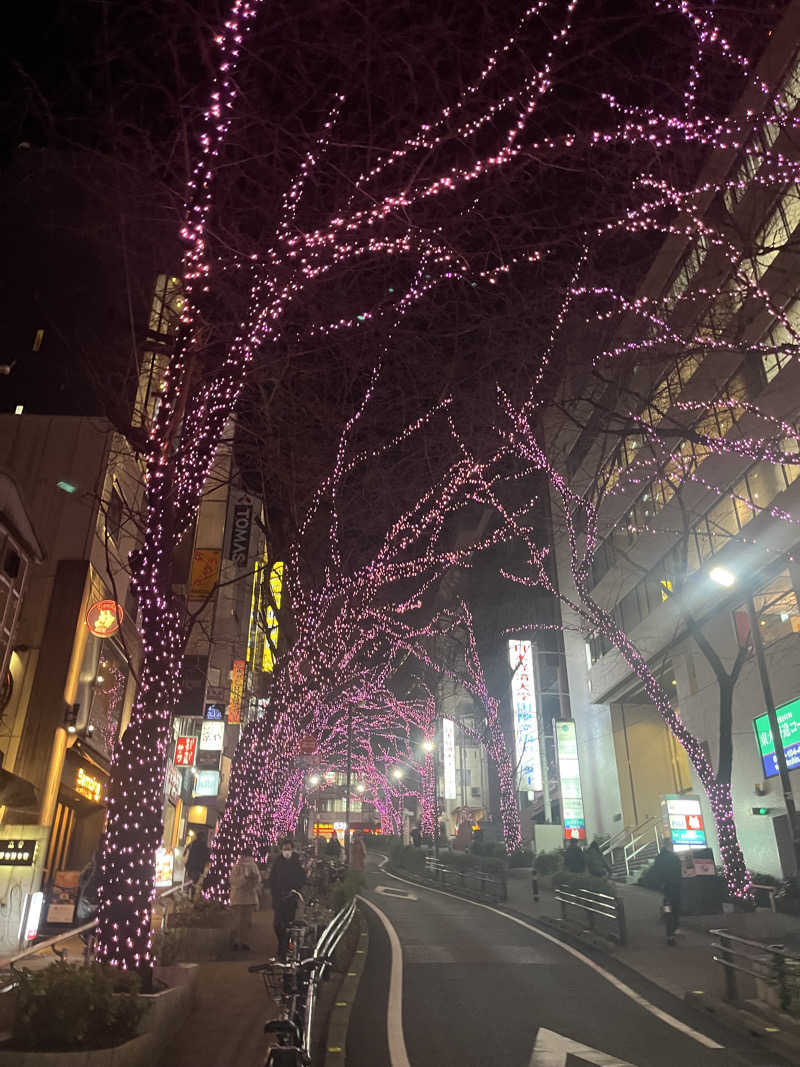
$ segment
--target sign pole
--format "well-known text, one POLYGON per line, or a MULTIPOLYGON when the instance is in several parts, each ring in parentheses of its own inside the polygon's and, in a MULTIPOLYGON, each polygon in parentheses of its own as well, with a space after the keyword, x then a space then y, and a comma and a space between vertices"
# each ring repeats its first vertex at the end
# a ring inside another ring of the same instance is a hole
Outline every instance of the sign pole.
POLYGON ((763 643, 760 631, 752 592, 747 599, 747 608, 750 625, 750 631, 757 662, 762 689, 772 735, 775 755, 780 777, 783 794, 792 837, 796 874, 800 869, 800 831, 789 773, 782 741, 767 666, 763 643))
POLYGON ((351 853, 350 840, 350 817, 351 795, 352 761, 352 705, 348 702, 347 729, 347 761, 346 782, 345 839, 345 865, 349 870, 351 853))

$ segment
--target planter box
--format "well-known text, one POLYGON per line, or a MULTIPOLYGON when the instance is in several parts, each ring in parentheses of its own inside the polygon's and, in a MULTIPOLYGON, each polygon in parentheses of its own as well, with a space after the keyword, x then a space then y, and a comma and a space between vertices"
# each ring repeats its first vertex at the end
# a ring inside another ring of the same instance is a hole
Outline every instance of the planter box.
POLYGON ((229 924, 221 927, 181 926, 168 926, 169 935, 178 939, 177 952, 177 959, 182 962, 191 963, 206 962, 218 960, 226 956, 230 946, 231 933, 229 924))
POLYGON ((140 998, 146 1002, 148 1006, 140 1022, 140 1035, 117 1047, 78 1052, 43 1052, 0 1049, 0 1067, 150 1067, 157 1061, 166 1043, 187 1017, 192 1007, 198 968, 192 964, 177 964, 172 966, 154 969, 154 977, 169 983, 169 988, 152 994, 142 994, 140 998))

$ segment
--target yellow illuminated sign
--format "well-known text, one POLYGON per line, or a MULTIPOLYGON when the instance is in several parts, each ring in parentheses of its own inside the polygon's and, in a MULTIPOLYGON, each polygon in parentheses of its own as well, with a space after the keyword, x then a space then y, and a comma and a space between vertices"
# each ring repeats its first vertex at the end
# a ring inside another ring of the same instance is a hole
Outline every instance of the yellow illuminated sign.
POLYGON ((90 800, 99 803, 102 797, 102 785, 101 781, 85 772, 82 768, 78 768, 75 783, 75 791, 90 800))

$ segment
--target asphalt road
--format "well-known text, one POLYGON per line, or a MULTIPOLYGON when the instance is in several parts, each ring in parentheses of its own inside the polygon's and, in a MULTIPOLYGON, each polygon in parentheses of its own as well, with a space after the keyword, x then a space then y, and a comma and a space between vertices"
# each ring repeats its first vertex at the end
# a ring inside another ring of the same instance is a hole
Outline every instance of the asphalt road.
POLYGON ((585 1063, 609 1067, 711 1067, 750 1064, 771 1067, 786 1063, 773 1053, 760 1051, 700 1013, 627 971, 608 970, 604 958, 578 953, 538 932, 484 907, 400 881, 371 867, 365 899, 381 911, 365 908, 369 929, 369 952, 351 1017, 347 1046, 347 1067, 577 1067, 585 1063))

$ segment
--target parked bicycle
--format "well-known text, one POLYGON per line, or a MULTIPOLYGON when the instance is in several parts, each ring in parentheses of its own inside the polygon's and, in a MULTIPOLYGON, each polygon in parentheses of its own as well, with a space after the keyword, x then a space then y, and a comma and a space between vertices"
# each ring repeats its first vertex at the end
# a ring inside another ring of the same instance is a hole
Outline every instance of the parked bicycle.
POLYGON ((269 1049, 264 1067, 309 1067, 311 1059, 304 1039, 308 990, 316 971, 332 962, 327 956, 312 956, 307 958, 283 961, 273 960, 248 967, 250 973, 260 973, 266 989, 279 1008, 279 1015, 265 1024, 264 1032, 273 1036, 278 1044, 269 1049))

